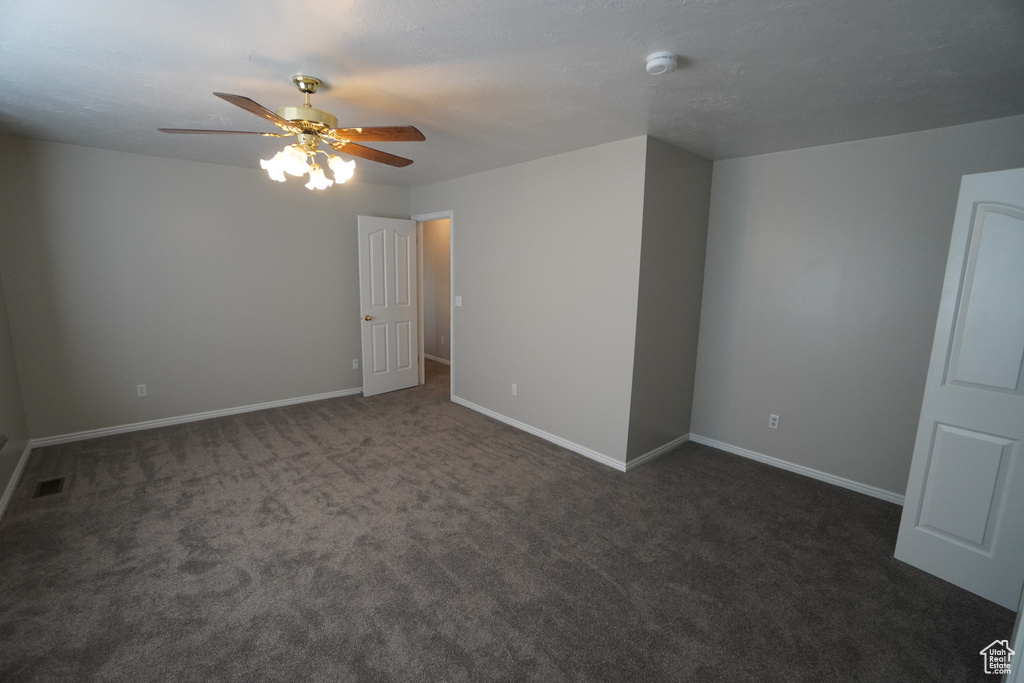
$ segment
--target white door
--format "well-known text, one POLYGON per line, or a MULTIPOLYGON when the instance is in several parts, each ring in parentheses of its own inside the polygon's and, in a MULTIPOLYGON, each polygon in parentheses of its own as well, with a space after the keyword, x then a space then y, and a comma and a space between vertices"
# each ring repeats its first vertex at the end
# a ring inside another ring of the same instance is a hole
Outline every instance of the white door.
POLYGON ((933 347, 895 557, 1008 608, 1017 609, 1024 579, 1024 383, 1021 372, 1024 361, 1024 169, 964 176, 959 197, 933 347))
POLYGON ((360 295, 362 317, 362 351, 363 395, 368 396, 418 385, 418 316, 416 226, 415 221, 358 216, 360 295))

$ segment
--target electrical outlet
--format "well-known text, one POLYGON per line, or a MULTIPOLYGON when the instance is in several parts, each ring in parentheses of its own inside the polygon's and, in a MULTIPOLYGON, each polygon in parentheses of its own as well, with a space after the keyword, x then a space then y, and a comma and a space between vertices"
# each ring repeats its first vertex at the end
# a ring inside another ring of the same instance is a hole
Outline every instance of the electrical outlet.
POLYGON ((440 344, 443 345, 445 344, 445 338, 446 337, 442 336, 440 338, 440 344))
POLYGON ((353 359, 352 364, 352 369, 355 370, 359 369, 359 359, 353 359))
POLYGON ((137 392, 137 397, 145 397, 148 395, 147 386, 146 384, 138 384, 136 388, 137 392))
POLYGON ((511 387, 511 392, 513 397, 516 397, 518 394, 518 389, 517 384, 512 384, 511 387))
POLYGON ((778 415, 771 414, 769 419, 769 423, 768 425, 770 429, 779 430, 779 425, 780 419, 778 415))
POLYGON ((460 296, 455 296, 454 299, 454 304, 457 308, 462 306, 462 297, 460 296))

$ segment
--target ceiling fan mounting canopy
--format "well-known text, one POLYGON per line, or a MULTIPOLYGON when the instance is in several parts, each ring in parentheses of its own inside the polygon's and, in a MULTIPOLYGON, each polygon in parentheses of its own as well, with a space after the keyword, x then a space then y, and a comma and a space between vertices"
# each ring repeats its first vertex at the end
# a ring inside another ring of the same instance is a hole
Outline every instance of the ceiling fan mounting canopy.
POLYGON ((323 83, 320 79, 310 76, 302 74, 297 74, 291 78, 294 83, 303 94, 315 94, 317 90, 323 83))

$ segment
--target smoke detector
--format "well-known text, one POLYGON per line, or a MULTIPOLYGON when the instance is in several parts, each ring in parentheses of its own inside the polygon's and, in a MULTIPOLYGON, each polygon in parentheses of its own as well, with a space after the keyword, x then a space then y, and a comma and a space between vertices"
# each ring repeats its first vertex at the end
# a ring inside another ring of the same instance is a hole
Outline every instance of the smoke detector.
POLYGON ((646 70, 651 75, 658 75, 671 72, 675 70, 677 66, 677 55, 671 52, 660 51, 650 54, 647 58, 646 70))

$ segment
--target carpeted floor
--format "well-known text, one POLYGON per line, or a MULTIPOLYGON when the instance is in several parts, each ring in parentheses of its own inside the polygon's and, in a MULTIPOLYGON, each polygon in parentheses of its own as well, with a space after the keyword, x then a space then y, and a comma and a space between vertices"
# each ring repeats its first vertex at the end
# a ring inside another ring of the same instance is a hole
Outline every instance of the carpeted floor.
POLYGON ((369 398, 347 397, 35 450, 0 528, 0 681, 955 681, 984 680, 979 649, 1012 633, 1013 613, 898 562, 892 556, 901 511, 897 506, 692 443, 625 475, 449 402, 446 367, 431 363, 427 386, 369 398), (32 500, 36 482, 65 476, 62 493, 32 500))

